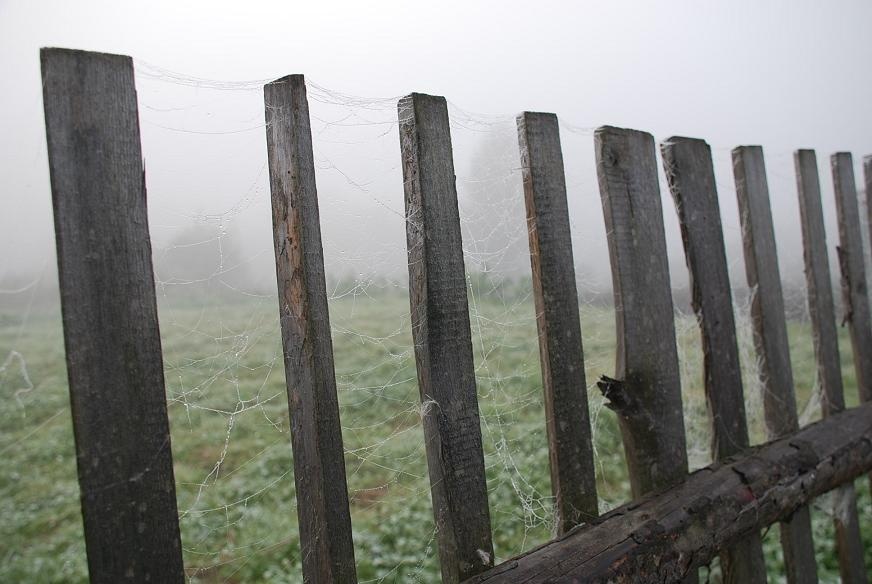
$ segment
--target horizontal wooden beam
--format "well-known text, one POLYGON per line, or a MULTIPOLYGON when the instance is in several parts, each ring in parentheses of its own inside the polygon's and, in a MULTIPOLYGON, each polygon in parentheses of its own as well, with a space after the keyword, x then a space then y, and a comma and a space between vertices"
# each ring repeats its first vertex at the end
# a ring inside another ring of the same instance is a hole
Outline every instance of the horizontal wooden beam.
POLYGON ((835 414, 792 435, 749 450, 742 455, 697 471, 678 486, 616 509, 587 525, 577 528, 566 535, 468 580, 467 584, 591 582, 638 583, 679 582, 694 569, 707 564, 723 549, 762 527, 785 520, 816 497, 851 481, 872 469, 872 403, 835 414))

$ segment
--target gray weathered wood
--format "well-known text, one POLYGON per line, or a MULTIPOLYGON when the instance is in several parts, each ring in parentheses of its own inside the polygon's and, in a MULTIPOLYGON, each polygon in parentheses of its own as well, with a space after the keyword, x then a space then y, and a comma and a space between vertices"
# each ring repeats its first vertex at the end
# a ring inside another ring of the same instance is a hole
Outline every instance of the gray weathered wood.
MULTIPOLYGON (((692 292, 692 303, 701 331, 704 362, 704 384, 713 432, 712 455, 715 460, 722 460, 748 447, 749 442, 742 387, 742 380, 729 276, 717 193, 710 147, 704 140, 672 136, 662 144, 663 166, 678 215, 692 292)), ((747 538, 724 550, 720 557, 725 582, 739 584, 743 583, 766 582, 766 573, 760 533, 752 531, 747 538)))
POLYGON ((863 247, 860 223, 857 192, 854 179, 852 154, 845 152, 834 154, 831 158, 840 239, 839 254, 841 272, 843 307, 843 324, 848 323, 852 344, 858 389, 861 401, 866 402, 872 400, 872 318, 870 320, 869 299, 863 254, 863 247))
POLYGON ((856 493, 853 482, 840 486, 832 492, 834 514, 835 518, 837 553, 839 559, 841 580, 843 584, 867 584, 869 580, 864 560, 865 550, 860 530, 856 493))
POLYGON ((679 482, 686 476, 688 469, 672 302, 654 142, 649 133, 601 126, 594 134, 598 177, 607 232, 613 281, 618 345, 617 349, 616 380, 604 380, 600 386, 619 418, 624 443, 633 495, 638 498, 654 490, 666 488, 679 482))
MULTIPOLYGON (((844 410, 845 404, 834 305, 816 157, 814 150, 799 150, 794 153, 800 209, 809 310, 812 327, 823 415, 827 417, 844 410)), ((868 582, 863 561, 863 545, 860 537, 855 492, 852 484, 846 484, 839 488, 834 497, 835 503, 834 516, 842 582, 864 584, 868 582)))
POLYGON ((867 214, 868 230, 870 245, 870 249, 872 249, 872 155, 868 155, 863 158, 864 174, 865 198, 867 214))
POLYGON ((304 581, 314 583, 356 583, 356 574, 329 316, 325 279, 310 124, 305 83, 302 75, 291 75, 265 85, 264 93, 279 307, 288 398, 291 415, 291 433, 304 581))
POLYGON ((552 491, 555 496, 558 532, 562 533, 599 515, 584 366, 582 342, 562 153, 557 118, 554 114, 525 112, 517 120, 524 187, 534 294, 549 446, 552 491))
POLYGON ((130 57, 59 49, 41 50, 44 107, 53 203, 67 366, 89 573, 92 583, 145 582, 184 582, 184 578, 151 251, 133 69, 130 57))
POLYGON ((679 486, 616 509, 556 540, 504 562, 487 572, 469 580, 467 584, 577 584, 582 583, 647 584, 679 582, 695 568, 708 564, 719 551, 763 527, 789 517, 816 497, 851 481, 872 468, 872 404, 865 405, 839 413, 807 427, 797 433, 693 473, 679 486))
POLYGON ((804 257, 810 319, 812 324, 814 345, 817 361, 817 374, 821 389, 821 403, 824 416, 839 412, 845 408, 836 322, 828 257, 816 156, 814 150, 799 150, 794 153, 799 198, 804 250, 804 257))
MULTIPOLYGON (((764 414, 770 439, 783 437, 799 429, 782 292, 766 174, 762 148, 758 146, 740 146, 732 151, 733 167, 740 213, 747 280, 752 292, 751 312, 755 342, 764 394, 764 414)), ((789 519, 781 524, 781 538, 788 581, 792 584, 817 582, 816 568, 809 510, 802 507, 789 519)))
POLYGON ((400 100, 398 106, 402 164, 404 180, 411 317, 427 455, 443 582, 453 584, 491 567, 493 563, 493 550, 471 338, 465 273, 447 106, 445 98, 414 93, 400 100))

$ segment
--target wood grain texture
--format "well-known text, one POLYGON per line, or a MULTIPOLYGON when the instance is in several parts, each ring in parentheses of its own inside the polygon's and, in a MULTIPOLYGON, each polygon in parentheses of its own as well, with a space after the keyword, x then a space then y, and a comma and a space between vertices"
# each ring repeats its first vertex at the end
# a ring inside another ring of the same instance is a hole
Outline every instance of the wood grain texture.
POLYGON ((184 582, 184 578, 152 261, 133 69, 130 57, 59 49, 41 49, 44 106, 53 202, 66 356, 89 573, 92 583, 147 582, 184 582))
MULTIPOLYGON (((799 150, 794 153, 800 209, 809 310, 817 365, 817 376, 821 394, 821 404, 823 415, 827 417, 844 410, 845 404, 833 296, 816 156, 814 150, 799 150)), ((838 552, 842 582, 864 584, 868 581, 863 561, 864 555, 863 543, 860 536, 855 492, 852 484, 845 484, 834 495, 834 517, 836 532, 836 544, 838 552)))
MULTIPOLYGON (((747 280, 752 292, 751 314, 760 375, 764 394, 764 414, 770 439, 776 439, 790 434, 799 428, 796 406, 782 291, 763 152, 760 146, 740 146, 732 150, 733 168, 741 222, 747 280)), ((809 510, 802 507, 781 524, 781 539, 788 582, 792 584, 812 584, 818 581, 809 510)))
POLYGON ((863 160, 864 174, 865 198, 867 214, 867 221, 870 245, 872 249, 872 155, 866 155, 863 160))
MULTIPOLYGON (((699 324, 702 338, 704 385, 713 433, 712 454, 714 460, 722 460, 748 447, 749 443, 742 387, 742 378, 724 239, 710 147, 704 140, 671 136, 661 146, 664 170, 678 215, 689 274, 693 308, 699 324)), ((766 583, 766 572, 760 534, 752 531, 746 539, 727 549, 720 555, 725 582, 738 584, 745 583, 766 583)))
POLYGON ((800 209, 804 259, 810 319, 812 324, 814 346, 817 362, 817 375, 821 390, 821 406, 824 417, 845 409, 845 404, 838 341, 838 337, 825 230, 816 155, 813 150, 797 150, 794 155, 800 209))
POLYGON ((291 417, 291 433, 304 581, 314 583, 356 583, 356 574, 329 316, 325 279, 308 105, 304 78, 300 75, 291 75, 265 85, 264 93, 279 307, 287 388, 291 417))
POLYGON ((411 318, 427 455, 443 582, 453 584, 491 567, 493 563, 493 551, 470 328, 466 282, 447 106, 445 98, 414 93, 400 100, 398 105, 399 125, 405 196, 411 318))
POLYGON ((601 384, 604 394, 619 416, 634 498, 679 483, 686 475, 688 470, 672 303, 654 143, 650 133, 601 126, 595 133, 595 147, 599 184, 607 231, 613 281, 618 342, 616 371, 617 383, 609 379, 601 384))
POLYGON ((751 314, 754 327, 754 338, 760 364, 759 372, 764 389, 764 404, 767 429, 771 440, 798 430, 798 423, 780 274, 762 148, 754 145, 735 148, 732 153, 743 240, 747 280, 752 292, 751 314))
POLYGON ((870 319, 869 299, 863 254, 863 248, 858 205, 858 196, 854 180, 853 161, 850 153, 843 152, 832 155, 831 163, 837 210, 840 244, 838 249, 839 253, 841 273, 843 308, 844 312, 842 321, 848 325, 851 337, 858 388, 861 401, 866 402, 872 400, 872 319, 870 319))
POLYGON ((627 584, 658 584, 680 582, 696 568, 708 564, 720 550, 775 522, 784 520, 818 496, 852 481, 872 467, 872 404, 865 404, 812 424, 796 433, 695 472, 679 485, 616 509, 562 537, 500 564, 493 569, 469 580, 467 584, 581 584, 596 583, 627 584))
POLYGON ((595 473, 585 378, 580 322, 563 162, 557 117, 553 114, 524 112, 517 120, 525 198, 530 253, 548 436, 552 491, 555 496, 558 532, 562 533, 598 516, 595 473))

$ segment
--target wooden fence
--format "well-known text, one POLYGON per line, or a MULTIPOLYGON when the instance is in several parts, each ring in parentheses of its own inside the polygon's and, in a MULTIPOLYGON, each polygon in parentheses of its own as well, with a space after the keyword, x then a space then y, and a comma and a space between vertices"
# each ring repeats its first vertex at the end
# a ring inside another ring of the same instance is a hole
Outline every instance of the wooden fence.
MULTIPOLYGON (((770 444, 749 448, 732 301, 710 147, 702 140, 672 137, 661 144, 664 171, 678 213, 704 352, 705 389, 713 428, 713 465, 688 475, 676 342, 654 138, 645 132, 603 126, 595 132, 596 161, 612 267, 618 335, 617 373, 598 382, 620 422, 635 501, 599 517, 562 153, 556 115, 525 112, 517 120, 522 166, 558 538, 499 566, 494 561, 448 112, 445 98, 413 93, 399 101, 398 114, 405 196, 412 328, 432 497, 443 582, 694 582, 697 569, 720 555, 726 582, 766 582, 760 530, 779 521, 789 583, 817 582, 808 506, 813 497, 835 489, 837 543, 843 582, 867 582, 852 481, 872 468, 872 336, 853 162, 848 152, 833 155, 843 299, 863 406, 845 409, 815 152, 801 149, 795 156, 810 310, 825 420, 799 429, 763 152, 758 146, 741 146, 732 152, 754 326, 770 444)), ((184 576, 151 255, 132 61, 127 57, 59 49, 42 49, 42 75, 66 351, 90 581, 184 582, 184 576)), ((292 75, 267 84, 264 91, 280 319, 289 406, 304 578, 308 582, 356 582, 356 574, 325 280, 306 85, 302 76, 292 75)), ((872 159, 865 162, 867 193, 872 185, 872 159)))

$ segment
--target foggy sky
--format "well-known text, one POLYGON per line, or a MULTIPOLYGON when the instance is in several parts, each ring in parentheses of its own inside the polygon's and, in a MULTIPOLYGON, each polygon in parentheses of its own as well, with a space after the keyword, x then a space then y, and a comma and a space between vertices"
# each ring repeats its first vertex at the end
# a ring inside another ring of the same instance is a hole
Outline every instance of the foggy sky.
MULTIPOLYGON (((592 127, 607 124, 651 131, 658 143, 675 134, 704 138, 713 146, 729 258, 734 279, 743 277, 739 230, 728 149, 741 143, 764 145, 783 277, 801 279, 800 227, 791 151, 797 148, 817 149, 830 248, 837 242, 828 155, 837 150, 853 151, 858 182, 862 184, 861 159, 872 151, 872 45, 868 33, 872 10, 870 2, 430 2, 34 2, 0 1, 0 61, 4 82, 0 115, 0 173, 2 189, 0 280, 56 269, 41 95, 38 48, 54 46, 127 54, 135 59, 152 234, 156 248, 199 243, 183 240, 192 224, 208 226, 229 250, 222 262, 250 266, 251 289, 272 286, 270 223, 261 83, 291 73, 304 73, 309 81, 343 94, 384 98, 416 91, 444 95, 450 100, 467 261, 521 271, 528 260, 510 261, 526 247, 522 215, 513 214, 520 187, 513 117, 522 110, 553 111, 560 117, 578 276, 591 287, 608 286, 606 241, 594 169, 592 127), (482 217, 478 196, 500 211, 500 230, 520 237, 497 240, 506 253, 493 255, 476 224, 482 217), (221 92, 209 81, 197 87, 193 79, 244 82, 221 92)), ((394 100, 366 101, 344 106, 317 102, 309 90, 327 268, 365 275, 404 273, 405 238, 402 216, 402 187, 394 100)), ((661 186, 674 287, 687 284, 673 203, 661 186)))

